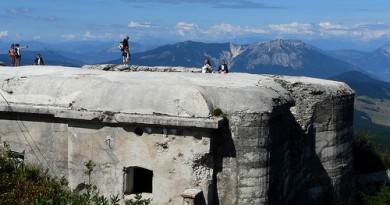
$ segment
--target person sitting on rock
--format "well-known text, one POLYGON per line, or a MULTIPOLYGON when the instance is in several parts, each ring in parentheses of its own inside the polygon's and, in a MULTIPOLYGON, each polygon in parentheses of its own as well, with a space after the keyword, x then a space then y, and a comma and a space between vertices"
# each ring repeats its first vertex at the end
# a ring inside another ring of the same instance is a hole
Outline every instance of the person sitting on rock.
POLYGON ((35 62, 34 60, 34 65, 44 65, 44 62, 42 56, 41 58, 41 54, 38 54, 36 57, 35 62))
POLYGON ((229 72, 227 64, 226 64, 224 59, 223 61, 222 59, 221 64, 218 68, 218 73, 228 73, 229 72))
POLYGON ((210 60, 208 59, 209 58, 205 59, 204 65, 202 67, 202 73, 212 73, 213 71, 212 67, 211 66, 210 60))

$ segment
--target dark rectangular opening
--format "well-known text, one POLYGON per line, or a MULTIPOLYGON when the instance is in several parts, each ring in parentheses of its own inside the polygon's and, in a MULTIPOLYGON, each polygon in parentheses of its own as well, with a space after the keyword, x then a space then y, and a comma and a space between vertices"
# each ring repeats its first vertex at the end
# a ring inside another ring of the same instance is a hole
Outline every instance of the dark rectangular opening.
POLYGON ((125 182, 124 193, 127 194, 148 193, 152 193, 153 187, 153 171, 144 168, 136 167, 128 167, 124 169, 125 173, 125 182))

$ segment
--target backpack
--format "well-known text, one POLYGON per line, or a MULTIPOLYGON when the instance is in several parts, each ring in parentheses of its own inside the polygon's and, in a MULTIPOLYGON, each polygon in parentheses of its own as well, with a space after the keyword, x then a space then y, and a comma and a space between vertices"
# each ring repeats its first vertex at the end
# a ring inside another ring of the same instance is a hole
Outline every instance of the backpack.
POLYGON ((124 51, 124 47, 123 42, 120 42, 118 48, 122 51, 124 51))
POLYGON ((13 53, 15 57, 19 57, 20 55, 19 51, 18 53, 18 49, 19 48, 15 47, 13 53))

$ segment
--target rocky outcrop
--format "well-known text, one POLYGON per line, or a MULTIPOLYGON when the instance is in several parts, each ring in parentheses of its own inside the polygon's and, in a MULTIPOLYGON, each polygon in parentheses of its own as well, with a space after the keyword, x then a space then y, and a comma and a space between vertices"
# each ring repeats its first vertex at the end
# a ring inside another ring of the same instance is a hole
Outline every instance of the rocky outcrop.
POLYGON ((197 68, 176 67, 172 66, 157 66, 153 67, 147 66, 127 65, 106 64, 99 64, 97 65, 85 65, 81 68, 87 69, 91 69, 109 71, 123 71, 136 72, 140 71, 153 72, 184 72, 201 73, 201 69, 197 68))
POLYGON ((125 198, 138 191, 159 204, 181 204, 186 196, 201 203, 214 204, 353 204, 355 181, 353 174, 351 146, 352 134, 354 93, 345 83, 311 78, 234 73, 224 74, 200 74, 197 69, 192 71, 180 68, 97 65, 83 68, 43 67, 0 68, 0 137, 18 151, 26 150, 26 161, 39 163, 48 168, 52 174, 67 176, 73 189, 85 179, 82 163, 90 159, 98 165, 93 174, 98 179, 94 182, 104 194, 122 193, 125 198))

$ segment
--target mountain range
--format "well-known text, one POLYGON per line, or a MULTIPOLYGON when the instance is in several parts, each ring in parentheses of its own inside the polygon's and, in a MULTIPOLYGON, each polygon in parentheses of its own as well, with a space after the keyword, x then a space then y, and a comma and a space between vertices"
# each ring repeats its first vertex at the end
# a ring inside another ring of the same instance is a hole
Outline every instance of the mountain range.
MULTIPOLYGON (((347 71, 358 70, 379 79, 390 82, 390 45, 386 45, 371 52, 366 52, 351 50, 341 50, 325 51, 298 40, 287 40, 278 39, 274 40, 242 45, 238 45, 231 43, 206 43, 189 41, 155 47, 147 47, 135 42, 130 42, 132 57, 131 64, 153 66, 158 65, 192 67, 201 67, 206 57, 210 59, 215 70, 222 59, 226 61, 232 72, 262 73, 269 74, 298 75, 325 78, 331 77, 347 71)), ((32 63, 38 53, 42 54, 47 64, 56 65, 63 65, 79 67, 85 64, 92 64, 105 63, 122 64, 121 54, 118 48, 119 42, 104 42, 83 41, 79 42, 64 42, 53 44, 37 42, 21 42, 20 45, 29 45, 29 48, 24 50, 22 64, 27 65, 32 63)), ((6 53, 9 45, 0 41, 0 48, 5 51, 0 56, 0 60, 9 65, 9 60, 6 53)))
MULTIPOLYGON (((33 41, 28 42, 20 42, 19 44, 23 46, 28 46, 28 48, 22 50, 22 65, 32 65, 37 54, 41 54, 43 57, 46 64, 51 65, 61 65, 75 67, 80 67, 86 64, 95 64, 118 58, 120 56, 120 52, 117 47, 120 42, 108 42, 86 41, 77 41, 56 43, 52 44, 33 41)), ((0 61, 3 61, 6 65, 10 65, 10 61, 7 55, 10 44, 0 41, 0 49, 5 52, 0 52, 0 61)), ((132 42, 132 52, 140 52, 153 47, 144 47, 138 43, 132 42)))
POLYGON ((385 45, 371 52, 365 52, 350 50, 345 50, 329 51, 327 52, 329 55, 347 62, 353 65, 355 65, 363 69, 370 74, 382 80, 390 82, 390 45, 385 45))
MULTIPOLYGON (((205 58, 209 58, 212 62, 212 66, 216 69, 223 58, 226 61, 232 72, 242 72, 260 74, 270 74, 299 75, 324 78, 336 75, 346 71, 360 69, 356 66, 328 55, 327 56, 326 52, 297 40, 283 40, 279 39, 271 41, 245 45, 237 45, 230 43, 217 43, 209 44, 198 42, 188 41, 175 44, 162 46, 145 52, 136 53, 132 55, 133 64, 149 66, 162 65, 192 67, 201 67, 205 58)), ((122 63, 120 58, 115 60, 106 62, 107 63, 118 64, 122 63)))

